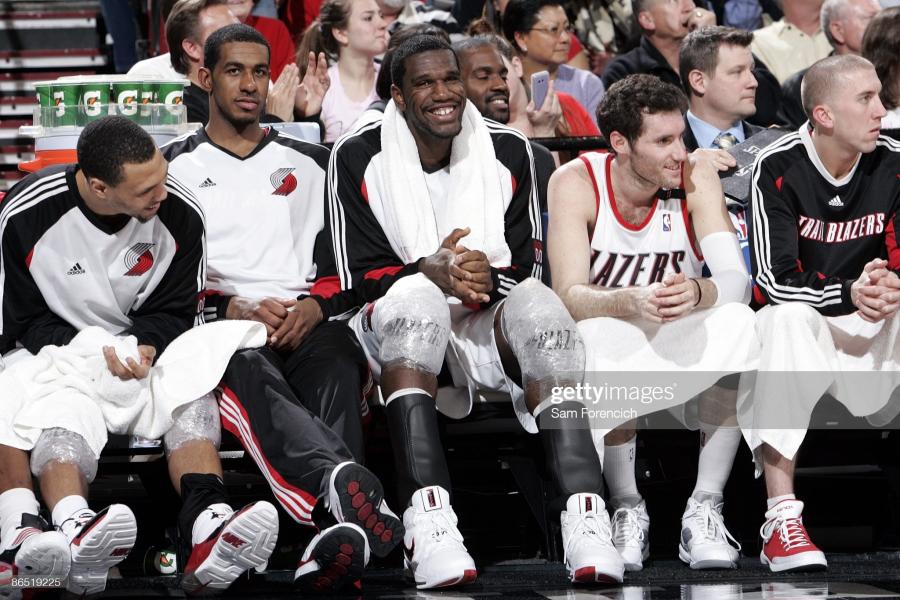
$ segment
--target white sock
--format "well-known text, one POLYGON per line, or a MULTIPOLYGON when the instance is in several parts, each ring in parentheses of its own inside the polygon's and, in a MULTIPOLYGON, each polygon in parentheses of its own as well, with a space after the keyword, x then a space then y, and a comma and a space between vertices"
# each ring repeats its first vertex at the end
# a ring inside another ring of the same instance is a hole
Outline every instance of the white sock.
POLYGON ((97 514, 89 508, 87 501, 83 496, 77 495, 71 495, 65 497, 58 502, 52 511, 52 521, 53 525, 59 528, 70 540, 74 538, 84 521, 97 514))
POLYGON ((721 498, 732 469, 734 458, 741 440, 741 433, 739 427, 709 425, 701 422, 700 427, 705 442, 701 448, 699 457, 697 479, 692 496, 698 500, 698 495, 707 497, 712 496, 721 498))
POLYGON ((192 545, 196 545, 206 541, 214 531, 235 512, 228 504, 218 503, 209 506, 201 512, 196 519, 192 527, 192 545))
POLYGON ((773 497, 767 499, 767 510, 770 510, 778 504, 783 501, 788 500, 796 500, 796 497, 794 493, 787 494, 773 497))
POLYGON ((12 542, 18 534, 16 532, 17 528, 21 526, 21 518, 23 514, 39 514, 39 504, 32 490, 25 488, 14 488, 0 494, 0 548, 6 548, 6 541, 12 542))
POLYGON ((603 465, 603 473, 609 492, 609 502, 615 509, 623 506, 634 507, 640 502, 641 496, 637 489, 635 471, 636 437, 633 437, 630 441, 618 446, 605 445, 603 465))

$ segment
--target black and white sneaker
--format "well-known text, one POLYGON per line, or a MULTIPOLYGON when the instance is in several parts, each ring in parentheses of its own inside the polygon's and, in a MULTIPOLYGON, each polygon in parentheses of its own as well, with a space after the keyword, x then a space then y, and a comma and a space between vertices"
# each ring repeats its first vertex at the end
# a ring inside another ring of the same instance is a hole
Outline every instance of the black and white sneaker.
POLYGON ((337 592, 349 586, 361 589, 361 578, 370 556, 366 535, 360 527, 351 523, 340 523, 322 531, 312 539, 303 554, 294 575, 294 584, 306 593, 327 594, 337 592))
POLYGON ((356 463, 348 461, 337 465, 332 472, 329 481, 329 509, 339 523, 354 523, 365 533, 371 552, 379 557, 386 557, 403 538, 405 530, 402 521, 389 508, 384 500, 384 492, 381 482, 371 471, 356 463))

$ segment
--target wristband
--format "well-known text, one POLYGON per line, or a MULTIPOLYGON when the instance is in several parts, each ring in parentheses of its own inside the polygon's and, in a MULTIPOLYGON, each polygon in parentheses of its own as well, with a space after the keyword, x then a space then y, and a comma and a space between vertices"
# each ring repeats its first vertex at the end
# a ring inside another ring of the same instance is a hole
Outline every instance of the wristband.
POLYGON ((702 298, 702 288, 699 283, 699 281, 695 278, 691 278, 691 280, 697 287, 698 293, 698 297, 695 303, 694 307, 698 306, 702 298))

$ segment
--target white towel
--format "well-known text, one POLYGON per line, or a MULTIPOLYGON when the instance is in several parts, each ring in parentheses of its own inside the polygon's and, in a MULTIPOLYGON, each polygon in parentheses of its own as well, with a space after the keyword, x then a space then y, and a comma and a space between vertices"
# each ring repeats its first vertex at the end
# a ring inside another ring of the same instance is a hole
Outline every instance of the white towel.
POLYGON ((102 346, 115 346, 121 361, 130 356, 138 360, 137 343, 134 337, 116 337, 95 326, 83 330, 66 346, 47 346, 36 355, 16 361, 0 373, 0 404, 4 409, 0 414, 0 443, 30 451, 43 429, 61 427, 82 435, 98 458, 107 440, 107 432, 134 435, 150 439, 160 438, 173 424, 172 415, 177 408, 201 397, 217 386, 231 357, 237 350, 262 346, 267 338, 263 324, 247 321, 220 321, 189 330, 171 343, 144 380, 122 381, 110 374, 102 354, 102 346))
MULTIPOLYGON (((484 252, 492 266, 500 268, 511 266, 511 253, 504 236, 504 204, 500 179, 496 166, 496 157, 490 134, 481 115, 469 101, 465 103, 461 133, 453 139, 449 169, 451 186, 449 196, 451 228, 470 228, 470 233, 462 242, 467 248, 484 252)), ((385 204, 383 211, 375 211, 393 249, 406 265, 437 251, 441 241, 415 141, 404 118, 392 100, 386 108, 381 130, 381 140, 384 159, 384 177, 377 182, 386 188, 378 191, 385 204)))

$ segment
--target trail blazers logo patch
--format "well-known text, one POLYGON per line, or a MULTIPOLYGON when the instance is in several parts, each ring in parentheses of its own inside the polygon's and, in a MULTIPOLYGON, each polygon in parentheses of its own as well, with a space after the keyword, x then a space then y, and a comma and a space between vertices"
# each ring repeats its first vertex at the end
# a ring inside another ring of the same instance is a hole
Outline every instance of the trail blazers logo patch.
POLYGON ((149 243, 137 243, 128 250, 125 255, 124 260, 127 270, 125 276, 140 276, 148 272, 154 262, 154 257, 150 250, 155 244, 149 243))
POLYGON ((297 187, 297 178, 291 173, 296 169, 292 168, 281 168, 273 172, 270 176, 270 181, 275 189, 272 195, 277 195, 286 196, 293 192, 297 187))

